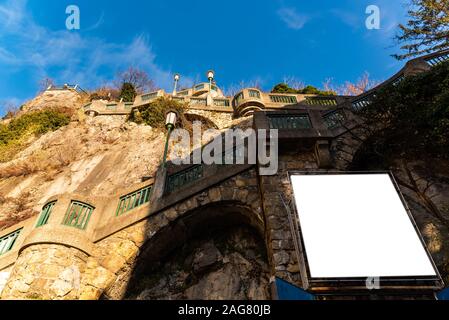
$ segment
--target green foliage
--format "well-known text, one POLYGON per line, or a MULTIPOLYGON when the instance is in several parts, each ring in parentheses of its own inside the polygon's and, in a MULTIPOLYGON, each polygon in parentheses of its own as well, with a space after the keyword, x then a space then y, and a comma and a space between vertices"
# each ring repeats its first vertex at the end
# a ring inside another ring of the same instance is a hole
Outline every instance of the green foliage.
POLYGON ((143 107, 139 108, 138 112, 131 113, 129 120, 138 123, 144 123, 154 128, 165 128, 166 112, 169 110, 173 109, 177 111, 180 116, 180 119, 178 119, 179 124, 178 125, 185 128, 188 124, 183 114, 185 106, 176 101, 175 101, 162 97, 153 101, 147 105, 143 107))
POLYGON ((124 82, 126 83, 123 83, 121 88, 119 97, 121 100, 122 98, 124 102, 133 102, 137 94, 136 90, 133 84, 128 82, 124 82))
POLYGON ((406 25, 399 24, 400 33, 395 37, 398 42, 403 44, 400 48, 405 52, 401 54, 392 55, 399 60, 432 52, 444 49, 449 47, 449 0, 411 0, 410 10, 407 12, 410 18, 406 25))
POLYGON ((19 150, 22 143, 31 135, 41 135, 51 131, 57 130, 59 128, 66 125, 70 122, 70 116, 63 112, 54 110, 47 110, 43 111, 37 111, 25 114, 19 117, 12 119, 8 124, 0 124, 0 161, 8 161, 12 154, 19 150))
POLYGON ((285 83, 282 83, 278 84, 273 88, 272 93, 291 94, 304 94, 325 95, 335 95, 335 93, 330 91, 322 91, 313 86, 309 85, 305 87, 302 89, 295 89, 290 87, 285 83))
POLYGON ((378 128, 370 142, 371 152, 384 156, 419 157, 424 156, 442 158, 449 158, 449 63, 444 63, 435 67, 429 72, 407 77, 396 86, 391 85, 384 88, 378 93, 374 102, 360 112, 370 127, 376 126, 378 128))
POLYGON ((278 84, 273 88, 272 93, 294 93, 294 94, 298 93, 298 90, 294 89, 290 87, 286 84, 285 83, 282 83, 278 84))

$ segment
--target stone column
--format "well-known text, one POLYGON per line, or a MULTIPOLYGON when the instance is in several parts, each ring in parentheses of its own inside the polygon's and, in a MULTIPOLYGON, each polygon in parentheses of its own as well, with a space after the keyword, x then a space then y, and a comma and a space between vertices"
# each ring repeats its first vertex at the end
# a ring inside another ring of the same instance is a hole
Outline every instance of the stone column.
POLYGON ((81 292, 81 278, 86 266, 88 255, 80 250, 74 248, 56 244, 37 244, 28 247, 21 251, 3 291, 1 297, 3 299, 30 299, 34 300, 51 299, 64 299, 68 300, 79 299, 81 292))
POLYGON ((61 197, 54 208, 47 225, 36 227, 24 240, 19 251, 18 257, 13 267, 9 278, 1 295, 1 299, 50 299, 54 300, 63 299, 71 300, 80 298, 82 290, 81 281, 89 257, 94 255, 94 246, 89 237, 87 231, 59 224, 70 201, 61 197))

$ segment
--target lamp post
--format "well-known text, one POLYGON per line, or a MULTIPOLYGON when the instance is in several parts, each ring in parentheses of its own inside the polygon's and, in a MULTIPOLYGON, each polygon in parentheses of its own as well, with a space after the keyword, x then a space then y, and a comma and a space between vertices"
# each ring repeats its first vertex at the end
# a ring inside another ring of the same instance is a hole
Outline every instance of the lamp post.
POLYGON ((177 94, 177 89, 178 83, 180 79, 180 76, 177 72, 174 76, 174 88, 173 95, 176 96, 177 94))
POLYGON ((212 70, 209 70, 207 73, 207 77, 209 81, 209 95, 211 91, 212 82, 214 78, 215 74, 216 73, 212 70))
POLYGON ((171 133, 174 128, 175 127, 178 115, 175 111, 171 110, 169 110, 166 114, 166 127, 168 131, 167 136, 164 153, 163 160, 163 166, 166 167, 166 160, 168 151, 169 141, 171 133))

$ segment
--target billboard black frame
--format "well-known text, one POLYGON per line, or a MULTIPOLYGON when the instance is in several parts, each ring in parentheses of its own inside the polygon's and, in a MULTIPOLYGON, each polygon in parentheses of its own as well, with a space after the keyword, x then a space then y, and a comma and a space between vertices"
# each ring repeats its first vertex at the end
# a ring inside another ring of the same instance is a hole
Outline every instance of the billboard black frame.
POLYGON ((289 182, 292 189, 292 209, 296 220, 290 221, 293 235, 298 246, 296 249, 299 261, 302 281, 305 289, 316 294, 320 293, 325 295, 334 292, 356 292, 362 294, 374 294, 377 292, 387 292, 391 294, 404 292, 405 293, 413 291, 426 292, 435 292, 444 288, 444 283, 437 267, 429 251, 407 203, 392 172, 390 171, 311 171, 289 170, 287 173, 289 182), (313 278, 309 267, 306 248, 302 234, 300 220, 291 178, 292 176, 303 175, 352 175, 350 174, 358 175, 377 174, 388 175, 390 178, 402 203, 428 257, 437 276, 420 276, 378 277, 380 289, 371 289, 367 288, 367 277, 318 278, 313 278))

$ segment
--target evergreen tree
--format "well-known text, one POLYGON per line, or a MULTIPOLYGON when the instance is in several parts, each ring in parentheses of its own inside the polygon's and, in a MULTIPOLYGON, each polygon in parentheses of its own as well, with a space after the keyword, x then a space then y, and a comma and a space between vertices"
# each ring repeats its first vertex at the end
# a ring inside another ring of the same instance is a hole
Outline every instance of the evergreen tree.
POLYGON ((137 94, 134 85, 128 82, 124 82, 126 83, 123 83, 120 91, 120 95, 119 97, 121 100, 122 98, 124 102, 133 102, 137 94))
POLYGON ((399 24, 400 32, 395 38, 402 44, 401 48, 405 53, 392 55, 399 60, 400 60, 444 49, 449 47, 449 0, 411 0, 411 8, 408 12, 410 19, 406 25, 399 24))

